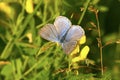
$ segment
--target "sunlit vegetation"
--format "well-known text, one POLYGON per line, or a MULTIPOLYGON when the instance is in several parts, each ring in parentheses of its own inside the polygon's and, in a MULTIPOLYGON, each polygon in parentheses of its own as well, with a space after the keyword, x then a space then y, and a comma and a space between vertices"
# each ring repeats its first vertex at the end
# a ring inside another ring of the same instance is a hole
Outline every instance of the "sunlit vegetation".
POLYGON ((120 80, 120 0, 0 0, 0 80, 120 80), (57 16, 64 16, 68 18, 74 24, 79 25, 83 28, 85 32, 85 36, 81 38, 75 48, 70 54, 66 54, 63 50, 61 46, 57 43, 45 40, 40 36, 39 31, 45 25, 49 23, 53 24, 57 16))

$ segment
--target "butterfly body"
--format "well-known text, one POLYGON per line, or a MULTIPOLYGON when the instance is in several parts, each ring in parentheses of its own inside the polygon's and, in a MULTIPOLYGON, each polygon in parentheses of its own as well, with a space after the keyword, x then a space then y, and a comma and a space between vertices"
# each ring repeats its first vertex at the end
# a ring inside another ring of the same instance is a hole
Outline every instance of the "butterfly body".
POLYGON ((60 43, 65 53, 68 54, 72 52, 77 44, 77 41, 81 39, 80 38, 84 35, 84 30, 78 25, 72 25, 69 19, 63 16, 58 16, 55 20, 54 24, 47 24, 42 28, 40 30, 40 36, 45 39, 50 41, 60 43))

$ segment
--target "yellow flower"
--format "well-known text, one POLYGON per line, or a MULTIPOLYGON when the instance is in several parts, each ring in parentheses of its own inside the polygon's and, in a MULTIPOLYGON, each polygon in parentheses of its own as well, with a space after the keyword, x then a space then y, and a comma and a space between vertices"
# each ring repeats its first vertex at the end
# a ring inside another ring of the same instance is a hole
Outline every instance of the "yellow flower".
POLYGON ((79 51, 79 45, 77 45, 75 49, 70 53, 71 56, 78 53, 79 51))
POLYGON ((32 43, 33 42, 32 37, 32 33, 27 33, 26 35, 29 41, 29 43, 32 43))
POLYGON ((86 35, 82 36, 80 40, 79 39, 79 44, 84 44, 86 41, 86 36, 84 36, 86 35))
POLYGON ((85 60, 87 57, 89 50, 90 50, 88 46, 85 46, 81 51, 79 56, 76 57, 72 59, 72 62, 77 62, 83 60, 85 60))
POLYGON ((26 6, 25 4, 26 12, 31 13, 34 11, 33 6, 33 0, 26 0, 26 6))
POLYGON ((79 42, 76 46, 76 47, 71 53, 71 55, 77 54, 80 50, 79 49, 79 45, 80 43, 80 45, 85 43, 86 41, 86 36, 84 36, 86 35, 82 36, 80 40, 79 41, 79 42))

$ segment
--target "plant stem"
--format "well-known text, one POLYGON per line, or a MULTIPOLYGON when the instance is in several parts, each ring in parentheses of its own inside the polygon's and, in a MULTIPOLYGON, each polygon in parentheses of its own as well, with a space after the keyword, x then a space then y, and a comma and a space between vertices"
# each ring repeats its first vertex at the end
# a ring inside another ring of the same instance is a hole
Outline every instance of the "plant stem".
POLYGON ((95 13, 96 18, 97 22, 98 34, 99 39, 98 40, 99 47, 100 51, 100 55, 101 65, 101 75, 103 75, 103 59, 102 55, 103 57, 102 52, 102 44, 101 35, 99 22, 98 15, 98 9, 95 13))
POLYGON ((36 7, 33 13, 29 15, 26 17, 25 22, 24 22, 21 30, 17 30, 18 32, 19 33, 15 33, 16 37, 11 37, 11 41, 10 39, 9 41, 6 45, 1 55, 0 56, 1 59, 7 59, 5 58, 9 57, 10 54, 13 48, 15 41, 21 36, 23 32, 26 28, 28 24, 31 19, 35 14, 39 8, 40 4, 41 6, 41 0, 38 5, 36 7))
POLYGON ((14 42, 14 38, 11 38, 5 47, 0 57, 1 59, 5 59, 9 56, 13 46, 14 42))
POLYGON ((71 68, 71 55, 69 55, 67 56, 68 60, 68 67, 67 74, 68 76, 71 70, 70 66, 71 68))
POLYGON ((46 54, 46 55, 41 58, 43 59, 41 59, 36 63, 29 69, 23 74, 23 77, 27 75, 34 69, 42 62, 43 62, 44 58, 45 60, 46 58, 50 53, 46 54))
POLYGON ((90 0, 87 0, 85 4, 85 7, 83 13, 82 13, 78 22, 79 26, 80 25, 83 18, 87 9, 90 2, 90 0))
POLYGON ((68 68, 68 72, 72 71, 71 70, 70 66, 71 68, 71 59, 69 55, 69 61, 68 68))

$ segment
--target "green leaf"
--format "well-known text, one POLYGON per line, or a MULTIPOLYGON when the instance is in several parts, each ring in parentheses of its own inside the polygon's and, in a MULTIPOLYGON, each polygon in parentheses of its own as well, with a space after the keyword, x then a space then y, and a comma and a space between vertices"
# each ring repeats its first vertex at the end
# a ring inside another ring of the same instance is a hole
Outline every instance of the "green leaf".
POLYGON ((17 74, 17 78, 19 79, 22 75, 21 68, 22 70, 22 63, 20 59, 17 59, 16 62, 17 74))
POLYGON ((1 73, 3 75, 7 77, 7 76, 11 75, 13 71, 12 68, 12 64, 7 64, 9 65, 5 65, 2 70, 1 73))

